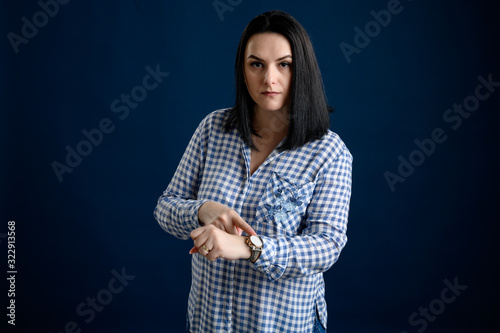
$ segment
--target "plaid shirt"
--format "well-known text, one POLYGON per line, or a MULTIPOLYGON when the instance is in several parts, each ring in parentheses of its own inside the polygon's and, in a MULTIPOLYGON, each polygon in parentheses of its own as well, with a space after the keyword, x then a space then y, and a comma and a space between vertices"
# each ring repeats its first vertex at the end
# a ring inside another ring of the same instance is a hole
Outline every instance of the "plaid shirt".
POLYGON ((194 134, 168 187, 158 201, 154 216, 165 231, 181 239, 189 239, 191 231, 198 227, 198 209, 206 201, 216 201, 233 209, 262 237, 264 245, 263 252, 255 264, 245 260, 230 261, 222 259, 212 262, 199 254, 192 255, 192 282, 188 305, 189 326, 192 332, 311 332, 318 311, 321 322, 326 326, 327 316, 323 275, 336 261, 347 240, 346 233, 351 187, 352 156, 338 135, 330 131, 321 139, 308 143, 300 148, 282 152, 274 150, 254 174, 250 175, 250 148, 244 144, 236 130, 225 132, 223 126, 228 110, 214 111, 202 121, 194 134))

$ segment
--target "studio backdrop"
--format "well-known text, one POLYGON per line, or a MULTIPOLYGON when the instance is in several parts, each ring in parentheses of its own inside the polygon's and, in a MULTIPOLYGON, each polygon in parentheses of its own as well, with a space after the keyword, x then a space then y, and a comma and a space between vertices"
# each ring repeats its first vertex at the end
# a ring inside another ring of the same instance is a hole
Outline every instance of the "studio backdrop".
POLYGON ((241 32, 252 18, 265 11, 279 9, 288 12, 303 25, 311 37, 323 77, 328 102, 336 110, 331 116, 331 129, 342 137, 354 157, 352 194, 346 246, 337 263, 325 274, 329 332, 363 333, 368 332, 496 332, 499 294, 498 251, 498 131, 500 88, 498 7, 495 1, 368 0, 350 1, 280 1, 276 0, 136 1, 5 0, 1 1, 0 98, 0 238, 2 281, 0 293, 2 332, 184 332, 188 293, 191 281, 189 241, 181 241, 164 232, 152 216, 158 198, 166 188, 197 125, 209 112, 234 105, 234 61, 241 32))

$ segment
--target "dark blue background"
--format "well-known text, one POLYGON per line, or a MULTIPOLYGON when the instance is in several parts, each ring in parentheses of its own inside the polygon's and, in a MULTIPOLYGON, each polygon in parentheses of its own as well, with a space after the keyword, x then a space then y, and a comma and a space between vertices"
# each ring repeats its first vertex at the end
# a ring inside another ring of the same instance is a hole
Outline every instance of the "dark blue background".
MULTIPOLYGON (((41 8, 36 1, 6 1, 1 2, 1 71, 0 248, 6 261, 8 220, 16 220, 16 326, 7 328, 13 332, 63 332, 66 323, 74 321, 83 332, 183 332, 190 281, 190 241, 180 241, 162 231, 152 216, 157 199, 167 185, 196 126, 208 112, 234 104, 233 65, 238 39, 249 20, 265 10, 280 9, 293 14, 309 32, 316 50, 330 104, 336 108, 330 127, 342 137, 354 156, 353 189, 348 233, 349 241, 339 261, 325 274, 329 315, 329 332, 417 332, 424 324, 410 325, 409 316, 442 295, 445 279, 468 287, 423 330, 427 332, 493 332, 497 322, 499 293, 498 252, 498 130, 500 91, 495 91, 455 131, 442 119, 445 111, 474 93, 480 75, 500 82, 497 48, 499 12, 493 1, 461 1, 401 0, 402 10, 348 63, 339 46, 343 42, 354 44, 355 26, 362 28, 374 18, 369 12, 387 9, 387 1, 232 1, 231 9, 219 17, 211 1, 69 1, 16 53, 7 37, 9 31, 20 35, 24 16, 31 20, 41 8), (102 119, 109 118, 115 128, 59 183, 51 165, 55 161, 65 163, 67 145, 74 149, 84 137, 81 130, 94 130, 102 119), (447 138, 392 192, 383 174, 387 171, 397 173, 400 155, 407 159, 418 148, 413 141, 428 139, 435 128, 443 128, 447 138), (110 108, 113 101, 142 83, 148 65, 170 74, 123 120, 110 108), (89 297, 104 296, 115 271, 135 276, 88 324, 75 308, 89 297)), ((6 325, 7 285, 3 278, 0 321, 6 325)), ((1 271, 7 272, 6 262, 0 263, 1 271)))

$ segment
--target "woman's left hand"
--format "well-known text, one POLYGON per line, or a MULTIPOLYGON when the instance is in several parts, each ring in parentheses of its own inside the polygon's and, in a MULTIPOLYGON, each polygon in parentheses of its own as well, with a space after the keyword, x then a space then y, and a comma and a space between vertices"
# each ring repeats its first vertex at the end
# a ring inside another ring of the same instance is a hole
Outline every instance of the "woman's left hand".
POLYGON ((251 254, 250 248, 245 241, 245 236, 242 236, 230 234, 212 225, 201 227, 196 229, 191 232, 191 237, 194 241, 194 248, 189 252, 190 254, 199 253, 207 257, 208 260, 214 261, 219 258, 223 258, 229 260, 246 259, 250 258, 251 254))

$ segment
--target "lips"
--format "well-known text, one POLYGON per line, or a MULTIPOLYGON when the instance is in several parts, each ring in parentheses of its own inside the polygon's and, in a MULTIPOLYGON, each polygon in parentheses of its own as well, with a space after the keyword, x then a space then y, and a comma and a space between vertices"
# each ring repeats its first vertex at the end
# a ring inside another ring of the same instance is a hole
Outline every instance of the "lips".
POLYGON ((280 94, 279 92, 275 92, 271 91, 272 92, 267 91, 265 92, 261 93, 267 96, 275 96, 280 94))

